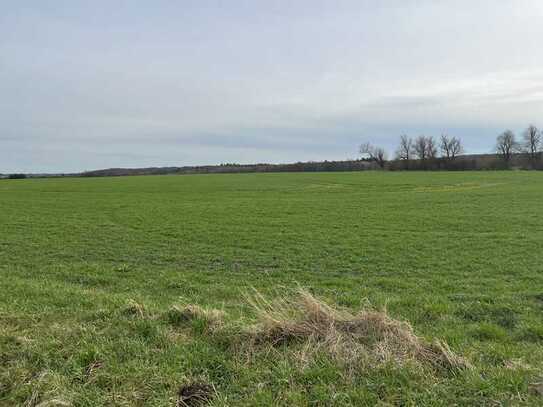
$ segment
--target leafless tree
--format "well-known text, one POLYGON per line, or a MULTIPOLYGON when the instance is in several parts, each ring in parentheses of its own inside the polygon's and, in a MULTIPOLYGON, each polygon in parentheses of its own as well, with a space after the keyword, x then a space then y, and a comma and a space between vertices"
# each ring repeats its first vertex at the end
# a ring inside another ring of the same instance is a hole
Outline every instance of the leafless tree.
POLYGON ((445 134, 442 134, 440 142, 441 155, 449 160, 454 160, 458 155, 463 153, 464 150, 460 139, 452 136, 452 138, 445 134))
POLYGON ((530 156, 531 160, 534 161, 537 159, 541 145, 541 133, 536 126, 530 124, 523 134, 524 146, 525 150, 530 156))
POLYGON ((412 157, 414 148, 412 139, 406 135, 402 135, 400 138, 400 144, 396 153, 398 159, 403 160, 410 160, 412 157))
POLYGON ((416 157, 421 160, 426 160, 427 158, 427 139, 426 137, 421 135, 422 136, 417 137, 414 142, 413 149, 416 157))
POLYGON ((387 160, 387 156, 385 150, 382 148, 373 146, 372 144, 366 142, 360 145, 359 152, 363 157, 375 162, 379 165, 380 168, 384 168, 387 160))
POLYGON ((437 153, 438 151, 436 141, 434 137, 427 137, 426 143, 427 147, 427 151, 426 154, 428 158, 429 159, 433 159, 437 157, 437 153))
POLYGON ((515 135, 511 130, 507 130, 501 134, 497 137, 496 150, 498 154, 502 157, 504 161, 509 162, 511 159, 513 154, 518 148, 518 144, 515 135))
POLYGON ((420 136, 415 139, 413 145, 413 149, 416 157, 420 160, 432 159, 437 157, 437 149, 435 139, 432 137, 420 136))

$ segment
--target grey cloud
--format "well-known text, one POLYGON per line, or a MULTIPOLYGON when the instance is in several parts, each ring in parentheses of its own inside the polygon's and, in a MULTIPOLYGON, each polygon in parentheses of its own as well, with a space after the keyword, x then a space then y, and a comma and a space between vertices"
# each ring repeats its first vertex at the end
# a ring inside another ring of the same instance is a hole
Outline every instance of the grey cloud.
POLYGON ((543 4, 537 0, 502 1, 371 1, 229 2, 185 1, 77 2, 60 1, 3 2, 0 26, 0 171, 69 171, 110 166, 174 165, 222 162, 280 161, 314 159, 340 159, 355 156, 357 143, 366 138, 392 150, 399 134, 454 132, 464 137, 469 149, 485 152, 492 148, 495 133, 508 126, 518 130, 540 119, 543 102, 543 58, 538 40, 543 36, 543 4))

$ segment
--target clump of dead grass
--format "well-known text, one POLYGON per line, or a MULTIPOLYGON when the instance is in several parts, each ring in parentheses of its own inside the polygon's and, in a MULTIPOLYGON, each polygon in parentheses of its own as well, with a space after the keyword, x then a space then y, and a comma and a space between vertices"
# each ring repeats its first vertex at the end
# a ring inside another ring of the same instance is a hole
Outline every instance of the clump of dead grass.
POLYGON ((167 320, 173 325, 183 325, 195 321, 199 321, 205 324, 205 327, 209 330, 215 331, 222 327, 225 313, 221 310, 213 309, 206 309, 196 305, 189 304, 189 305, 182 306, 174 305, 167 311, 166 316, 167 320))
POLYGON ((31 393, 22 405, 26 407, 51 407, 56 406, 61 407, 69 407, 73 405, 66 391, 68 384, 66 378, 52 371, 43 371, 31 379, 27 385, 31 387, 31 393))
POLYGON ((103 367, 103 362, 98 360, 95 360, 90 363, 86 366, 85 371, 85 379, 86 383, 90 383, 94 381, 96 378, 96 372, 103 367))
POLYGON ((541 382, 531 383, 529 386, 529 392, 534 395, 536 396, 543 397, 543 381, 541 382))
POLYGON ((147 312, 145 307, 142 303, 138 303, 138 302, 132 299, 129 299, 125 305, 122 311, 125 315, 137 318, 143 318, 145 317, 147 312))
POLYGON ((271 302, 267 300, 258 292, 247 299, 257 313, 258 321, 249 331, 247 337, 249 345, 256 346, 263 344, 277 346, 294 342, 306 344, 301 354, 305 357, 313 351, 324 351, 339 360, 348 360, 371 359, 374 363, 393 361, 399 363, 412 362, 421 363, 449 371, 454 371, 471 368, 470 363, 464 358, 454 353, 445 342, 439 341, 429 343, 416 335, 409 323, 391 318, 386 311, 377 311, 363 310, 354 314, 346 310, 335 308, 317 299, 306 290, 299 289, 296 297, 281 297, 271 302))

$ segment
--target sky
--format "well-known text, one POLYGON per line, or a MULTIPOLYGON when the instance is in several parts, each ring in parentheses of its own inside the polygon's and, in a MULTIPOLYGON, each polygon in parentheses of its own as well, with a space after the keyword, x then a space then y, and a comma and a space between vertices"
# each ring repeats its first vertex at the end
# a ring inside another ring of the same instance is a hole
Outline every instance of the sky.
POLYGON ((356 159, 359 144, 367 141, 386 148, 392 156, 401 134, 437 136, 443 133, 462 138, 468 153, 493 152, 496 136, 508 127, 519 134, 530 123, 543 127, 543 0, 364 0, 342 1, 298 0, 194 1, 172 0, 88 1, 66 0, 0 0, 0 172, 69 172, 114 167, 178 166, 204 164, 356 159))

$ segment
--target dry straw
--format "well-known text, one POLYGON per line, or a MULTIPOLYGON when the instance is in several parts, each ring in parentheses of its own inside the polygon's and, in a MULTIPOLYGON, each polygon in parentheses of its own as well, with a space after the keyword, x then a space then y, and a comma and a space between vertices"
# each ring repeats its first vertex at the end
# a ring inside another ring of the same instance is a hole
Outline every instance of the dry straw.
POLYGON ((298 289, 297 296, 291 297, 280 297, 273 301, 268 301, 262 294, 255 290, 254 294, 248 298, 258 317, 258 322, 250 329, 248 337, 252 345, 267 344, 277 346, 293 342, 306 342, 307 345, 301 353, 304 357, 312 351, 325 351, 337 358, 350 360, 364 358, 379 362, 393 361, 398 362, 414 361, 429 364, 433 367, 453 371, 472 368, 470 363, 464 358, 454 353, 446 343, 437 340, 432 343, 427 342, 415 334, 409 323, 391 318, 386 311, 375 311, 363 310, 354 314, 346 310, 335 308, 317 299, 305 289, 298 289))

